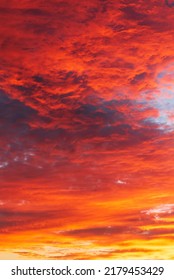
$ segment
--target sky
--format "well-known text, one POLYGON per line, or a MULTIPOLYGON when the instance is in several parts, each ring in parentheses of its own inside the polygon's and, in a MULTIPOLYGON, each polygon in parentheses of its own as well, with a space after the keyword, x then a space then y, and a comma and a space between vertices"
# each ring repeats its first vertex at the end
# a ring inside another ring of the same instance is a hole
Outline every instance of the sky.
POLYGON ((0 0, 0 259, 174 259, 174 101, 174 49, 173 45, 174 33, 174 2, 158 0, 140 1, 124 0, 66 0, 34 1, 0 0))

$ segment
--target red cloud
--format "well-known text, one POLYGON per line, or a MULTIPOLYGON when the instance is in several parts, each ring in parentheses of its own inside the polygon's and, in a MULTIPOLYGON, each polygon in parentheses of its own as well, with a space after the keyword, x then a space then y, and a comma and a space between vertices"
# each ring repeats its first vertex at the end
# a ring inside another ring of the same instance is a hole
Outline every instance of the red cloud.
POLYGON ((0 206, 2 214, 0 232, 3 238, 0 245, 4 253, 4 258, 8 258, 9 251, 17 258, 78 258, 82 259, 109 258, 157 258, 163 254, 167 260, 172 258, 171 249, 173 214, 162 216, 147 215, 147 209, 158 209, 159 205, 172 204, 173 194, 173 116, 171 108, 173 100, 173 64, 174 60, 173 45, 174 16, 173 9, 168 9, 172 2, 167 2, 168 6, 162 1, 102 1, 98 0, 84 1, 50 1, 46 3, 38 0, 33 2, 15 0, 8 3, 1 1, 0 8, 1 67, 0 72, 0 115, 1 143, 0 164, 1 188, 0 206))

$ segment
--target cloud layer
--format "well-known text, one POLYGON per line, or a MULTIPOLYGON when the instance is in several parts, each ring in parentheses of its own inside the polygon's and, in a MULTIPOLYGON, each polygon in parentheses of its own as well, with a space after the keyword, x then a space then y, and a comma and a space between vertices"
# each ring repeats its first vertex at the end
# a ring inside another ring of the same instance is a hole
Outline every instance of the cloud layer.
POLYGON ((81 1, 72 0, 62 1, 53 0, 46 2, 39 0, 33 2, 12 0, 8 3, 1 1, 0 6, 0 144, 0 210, 1 258, 58 258, 62 259, 143 258, 159 258, 163 254, 167 260, 173 258, 172 248, 174 215, 173 198, 174 170, 173 166, 174 150, 173 140, 174 134, 174 117, 173 113, 174 99, 173 91, 174 57, 173 47, 174 25, 174 15, 171 1, 122 1, 99 0, 81 1))

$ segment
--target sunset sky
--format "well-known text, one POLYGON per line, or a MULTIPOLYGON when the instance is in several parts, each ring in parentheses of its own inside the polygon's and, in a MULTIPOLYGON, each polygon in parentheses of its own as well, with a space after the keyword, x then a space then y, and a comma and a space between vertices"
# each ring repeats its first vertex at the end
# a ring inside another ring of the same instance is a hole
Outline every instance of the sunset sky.
POLYGON ((0 259, 174 259, 174 8, 171 1, 153 0, 145 1, 117 0, 34 0, 0 0, 0 259))

